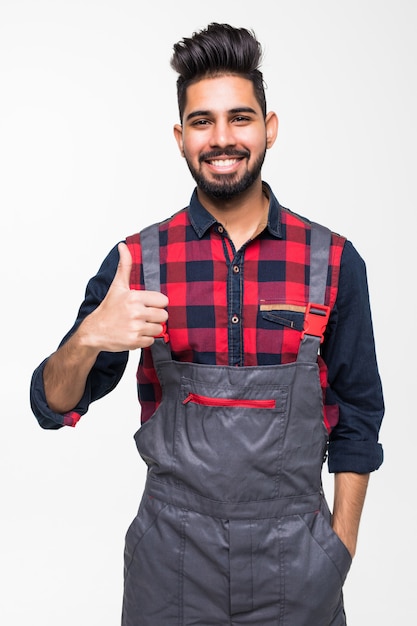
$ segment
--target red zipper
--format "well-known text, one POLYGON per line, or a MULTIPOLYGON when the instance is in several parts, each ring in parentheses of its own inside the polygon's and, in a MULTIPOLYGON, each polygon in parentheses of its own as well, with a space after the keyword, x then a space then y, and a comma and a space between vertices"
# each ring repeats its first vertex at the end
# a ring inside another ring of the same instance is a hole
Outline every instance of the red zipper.
POLYGON ((232 406, 250 408, 260 408, 271 409, 276 407, 276 402, 272 399, 262 399, 258 400, 254 399, 245 399, 223 398, 216 398, 199 395, 200 394, 189 393, 187 397, 183 400, 183 404, 187 404, 188 402, 192 402, 196 404, 208 406, 232 406))

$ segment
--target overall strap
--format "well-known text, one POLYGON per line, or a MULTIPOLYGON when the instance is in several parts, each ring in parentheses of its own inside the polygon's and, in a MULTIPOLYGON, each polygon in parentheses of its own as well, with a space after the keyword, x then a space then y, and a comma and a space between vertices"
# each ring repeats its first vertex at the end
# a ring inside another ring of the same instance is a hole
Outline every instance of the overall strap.
POLYGON ((159 253, 159 228, 158 224, 153 224, 140 231, 140 240, 142 255, 142 265, 144 278, 145 290, 160 291, 160 260, 159 253))
MULTIPOLYGON (((161 288, 160 281, 160 257, 159 224, 154 224, 147 227, 140 232, 140 241, 142 256, 142 265, 145 289, 160 292, 161 288)), ((151 347, 152 356, 155 364, 160 361, 166 361, 172 359, 170 347, 166 332, 161 337, 157 337, 151 347)), ((140 281, 136 278, 137 283, 140 281)))
POLYGON ((309 302, 306 309, 304 321, 304 329, 301 335, 301 341, 297 358, 297 361, 301 361, 316 362, 320 344, 323 340, 323 336, 328 320, 330 312, 330 308, 324 304, 325 299, 331 239, 331 231, 322 225, 311 222, 310 262, 309 302))

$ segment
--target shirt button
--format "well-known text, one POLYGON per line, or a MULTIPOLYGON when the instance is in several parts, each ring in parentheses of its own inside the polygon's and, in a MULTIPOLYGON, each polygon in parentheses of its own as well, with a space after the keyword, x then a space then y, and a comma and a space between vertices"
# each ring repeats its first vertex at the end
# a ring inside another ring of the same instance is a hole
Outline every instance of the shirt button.
POLYGON ((240 272, 240 270, 239 266, 235 265, 233 267, 233 272, 236 274, 240 272))
POLYGON ((223 226, 219 225, 218 227, 218 231, 221 235, 224 231, 224 230, 223 226))
POLYGON ((239 317, 237 315, 233 315, 231 319, 232 323, 235 324, 239 323, 239 317))

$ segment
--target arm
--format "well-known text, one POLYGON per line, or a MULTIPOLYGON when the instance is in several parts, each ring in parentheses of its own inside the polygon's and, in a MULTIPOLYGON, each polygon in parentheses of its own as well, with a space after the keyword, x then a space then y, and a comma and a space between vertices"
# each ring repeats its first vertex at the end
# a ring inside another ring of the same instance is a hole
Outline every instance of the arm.
POLYGON ((336 303, 329 321, 328 333, 322 346, 322 356, 328 368, 328 380, 329 386, 326 392, 326 405, 337 405, 339 414, 338 422, 330 433, 328 456, 330 473, 352 472, 359 474, 366 474, 377 470, 383 460, 383 449, 378 441, 380 427, 384 412, 384 405, 382 389, 377 363, 365 263, 350 242, 346 242, 342 256, 336 303))
POLYGON ((83 320, 73 335, 48 359, 43 372, 43 377, 46 399, 49 406, 55 413, 66 413, 75 407, 83 395, 88 376, 100 352, 121 352, 150 346, 162 329, 161 324, 167 320, 166 307, 168 303, 166 296, 159 292, 130 290, 131 257, 126 244, 119 244, 119 263, 116 273, 108 291, 102 302, 83 320))
POLYGON ((322 353, 328 368, 328 380, 330 387, 326 394, 327 403, 339 406, 339 421, 330 434, 329 457, 329 470, 335 474, 332 526, 353 557, 355 553, 360 521, 365 499, 370 472, 377 470, 383 460, 382 447, 377 441, 384 410, 382 390, 376 359, 365 264, 350 242, 347 242, 343 251, 337 298, 329 334, 322 353))
POLYGON ((82 323, 78 330, 54 353, 48 358, 43 371, 43 378, 46 400, 51 410, 57 413, 67 413, 78 404, 84 393, 88 376, 95 362, 99 352, 87 344, 83 344, 82 323))
POLYGON ((360 521, 366 494, 367 487, 369 479, 369 474, 359 474, 347 472, 335 474, 334 495, 334 504, 332 520, 332 525, 333 529, 342 541, 350 553, 353 559, 355 554, 357 542, 360 521))

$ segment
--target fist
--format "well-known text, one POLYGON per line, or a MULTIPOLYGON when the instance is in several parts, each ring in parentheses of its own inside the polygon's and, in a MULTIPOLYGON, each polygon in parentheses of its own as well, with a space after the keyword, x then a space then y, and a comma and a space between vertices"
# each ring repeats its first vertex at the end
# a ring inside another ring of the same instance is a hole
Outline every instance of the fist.
POLYGON ((84 321, 82 325, 86 343, 99 350, 115 352, 149 347, 163 330, 162 324, 167 321, 168 315, 166 308, 168 304, 168 298, 160 292, 130 289, 130 277, 132 265, 132 260, 130 252, 126 244, 120 243, 118 247, 119 253, 119 263, 116 273, 104 300, 84 321))

